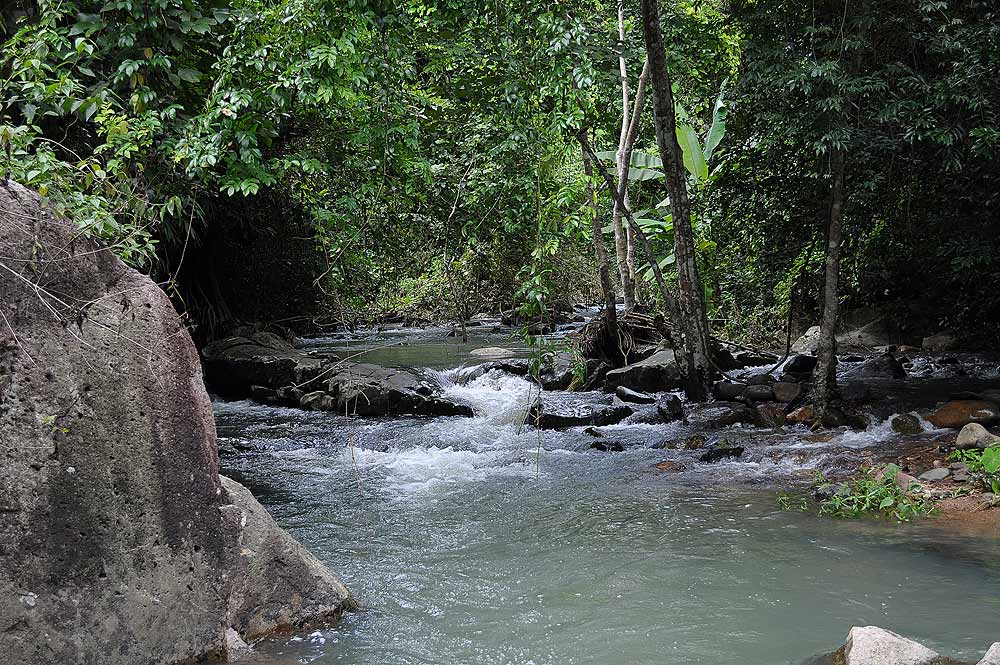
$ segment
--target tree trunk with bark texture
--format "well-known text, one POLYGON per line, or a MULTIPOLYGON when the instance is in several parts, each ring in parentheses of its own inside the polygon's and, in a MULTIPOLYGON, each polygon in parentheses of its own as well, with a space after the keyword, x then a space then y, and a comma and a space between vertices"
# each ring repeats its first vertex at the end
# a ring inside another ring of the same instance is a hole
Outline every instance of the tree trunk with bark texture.
POLYGON ((608 253, 604 241, 596 191, 593 185, 594 165, 591 154, 587 149, 589 143, 586 136, 586 127, 579 129, 578 139, 581 147, 585 174, 587 178, 587 198, 591 216, 592 243, 598 267, 600 282, 605 304, 604 316, 605 320, 606 349, 613 349, 617 344, 617 317, 615 289, 611 277, 611 271, 608 253))
POLYGON ((838 294, 843 211, 845 195, 845 154, 843 150, 836 150, 832 156, 832 170, 833 180, 827 232, 827 244, 823 306, 823 315, 817 352, 818 360, 814 373, 814 385, 811 396, 814 410, 814 417, 817 422, 825 421, 837 387, 836 376, 837 363, 836 350, 836 328, 838 316, 838 294))
POLYGON ((678 272, 678 298, 682 319, 676 325, 683 335, 681 342, 686 349, 685 385, 689 399, 700 401, 707 399, 715 373, 709 354, 709 332, 706 307, 696 260, 694 236, 691 221, 691 212, 682 150, 676 136, 676 124, 672 86, 659 19, 657 0, 642 0, 642 21, 653 94, 656 139, 663 164, 673 220, 675 244, 675 254, 678 272))

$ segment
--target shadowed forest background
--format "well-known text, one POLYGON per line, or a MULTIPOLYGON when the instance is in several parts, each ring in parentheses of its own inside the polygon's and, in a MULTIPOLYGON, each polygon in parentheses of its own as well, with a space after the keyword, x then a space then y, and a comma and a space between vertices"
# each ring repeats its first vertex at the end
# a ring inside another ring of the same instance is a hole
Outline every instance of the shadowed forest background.
MULTIPOLYGON (((624 274, 616 263, 611 195, 597 172, 588 180, 577 135, 581 128, 611 174, 623 129, 622 71, 632 111, 645 56, 639 7, 601 1, 522 3, 450 0, 423 2, 200 0, 80 0, 54 3, 16 0, 2 9, 2 157, 5 176, 39 190, 50 204, 162 283, 203 343, 245 321, 282 321, 301 332, 336 323, 464 319, 485 310, 541 318, 600 297, 587 186, 593 185, 615 290, 631 271, 639 302, 651 303, 658 293, 645 256, 636 248, 624 274)), ((997 220, 1000 131, 1000 23, 994 2, 880 1, 682 0, 660 4, 660 17, 679 122, 690 131, 685 157, 703 153, 687 170, 698 268, 711 328, 725 338, 783 347, 788 321, 797 335, 821 317, 826 229, 837 155, 844 160, 843 238, 839 295, 841 312, 877 307, 912 339, 946 329, 979 346, 996 340, 1000 303, 997 220)), ((673 227, 653 127, 652 93, 640 112, 626 195, 669 281, 674 270, 673 227)))

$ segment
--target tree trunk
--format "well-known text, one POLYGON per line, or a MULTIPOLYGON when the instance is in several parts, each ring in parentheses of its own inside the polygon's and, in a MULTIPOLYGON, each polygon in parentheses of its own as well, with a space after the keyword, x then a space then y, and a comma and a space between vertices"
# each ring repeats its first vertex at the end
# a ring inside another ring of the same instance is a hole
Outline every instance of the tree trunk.
POLYGON ((612 349, 617 348, 618 341, 616 299, 615 291, 611 276, 609 259, 603 236, 596 191, 593 185, 594 166, 591 154, 587 149, 588 143, 585 126, 579 130, 578 137, 582 151, 584 170, 587 180, 587 194, 588 204, 591 210, 591 220, 592 242, 599 273, 600 282, 605 302, 605 341, 604 348, 608 351, 608 355, 612 357, 616 356, 612 349))
POLYGON ((710 357, 709 334, 706 308, 696 261, 695 246, 682 150, 677 139, 672 83, 668 68, 658 12, 657 0, 642 0, 642 22, 653 93, 656 139, 664 170, 673 220, 676 262, 678 273, 678 302, 682 317, 676 326, 683 335, 682 343, 686 349, 685 385, 689 399, 699 401, 707 399, 715 373, 710 357))
POLYGON ((837 365, 836 348, 836 330, 838 315, 838 290, 842 233, 842 222, 844 202, 845 154, 843 150, 835 150, 832 156, 832 170, 833 180, 827 232, 827 244, 823 306, 823 315, 817 352, 818 360, 814 373, 814 383, 812 394, 815 421, 821 423, 828 420, 827 416, 837 387, 836 376, 837 365))
MULTIPOLYGON (((625 36, 624 17, 624 0, 619 0, 617 8, 618 14, 619 48, 619 69, 622 93, 622 118, 618 148, 616 155, 617 171, 619 189, 627 207, 628 204, 628 192, 627 188, 630 158, 626 158, 626 153, 631 125, 630 112, 630 98, 627 65, 624 53, 625 36)), ((622 223, 622 212, 616 200, 613 211, 613 220, 616 254, 625 307, 627 311, 633 309, 635 302, 635 286, 629 262, 629 243, 630 237, 622 223)), ((642 92, 643 82, 641 78, 636 96, 637 104, 642 92)))

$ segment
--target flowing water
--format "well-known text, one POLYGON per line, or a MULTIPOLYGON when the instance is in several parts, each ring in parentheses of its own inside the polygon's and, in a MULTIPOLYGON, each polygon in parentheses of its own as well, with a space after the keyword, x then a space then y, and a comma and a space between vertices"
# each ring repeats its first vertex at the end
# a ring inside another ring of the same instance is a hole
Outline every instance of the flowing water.
MULTIPOLYGON (((665 437, 684 434, 682 425, 625 424, 602 428, 605 437, 626 443, 624 453, 603 453, 588 448, 594 439, 579 430, 540 433, 520 423, 532 389, 526 381, 493 371, 465 385, 449 385, 448 393, 475 406, 475 418, 356 419, 241 402, 215 404, 221 442, 230 453, 223 457, 224 471, 249 486, 277 520, 343 578, 365 607, 331 629, 259 643, 258 651, 276 663, 399 665, 770 664, 797 663, 837 647, 852 625, 878 625, 910 636, 946 654, 975 661, 1000 634, 1000 541, 941 529, 932 523, 905 526, 837 521, 777 507, 776 487, 836 465, 892 438, 884 424, 823 443, 795 430, 769 434, 733 428, 721 433, 749 446, 743 461, 700 466, 690 452, 648 448, 665 437), (687 465, 683 473, 659 473, 652 465, 669 458, 687 465)), ((442 366, 453 351, 405 344, 397 356, 381 348, 379 362, 442 366)))

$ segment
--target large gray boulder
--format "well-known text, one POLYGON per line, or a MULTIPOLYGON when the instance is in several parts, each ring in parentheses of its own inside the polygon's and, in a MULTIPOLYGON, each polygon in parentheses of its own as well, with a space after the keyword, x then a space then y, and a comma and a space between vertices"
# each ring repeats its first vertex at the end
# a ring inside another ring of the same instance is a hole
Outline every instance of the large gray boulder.
POLYGON ((20 664, 165 665, 222 654, 227 650, 226 630, 247 631, 331 619, 353 604, 342 585, 291 570, 311 570, 314 560, 277 537, 276 527, 237 490, 234 498, 219 476, 215 424, 196 349, 165 294, 148 278, 126 267, 109 251, 83 237, 75 225, 42 211, 37 196, 20 186, 0 184, 0 449, 3 467, 0 486, 0 661, 20 664), (283 543, 269 548, 257 547, 253 565, 244 558, 257 542, 283 543), (241 599, 266 598, 264 611, 241 599))
POLYGON ((639 362, 608 371, 605 378, 604 389, 609 392, 614 392, 620 385, 638 392, 657 392, 673 390, 681 387, 681 375, 676 360, 674 352, 668 349, 656 352, 651 356, 639 362))
POLYGON ((872 626, 865 627, 852 627, 843 648, 844 665, 930 665, 939 661, 940 657, 938 653, 914 641, 907 639, 887 630, 872 626))

